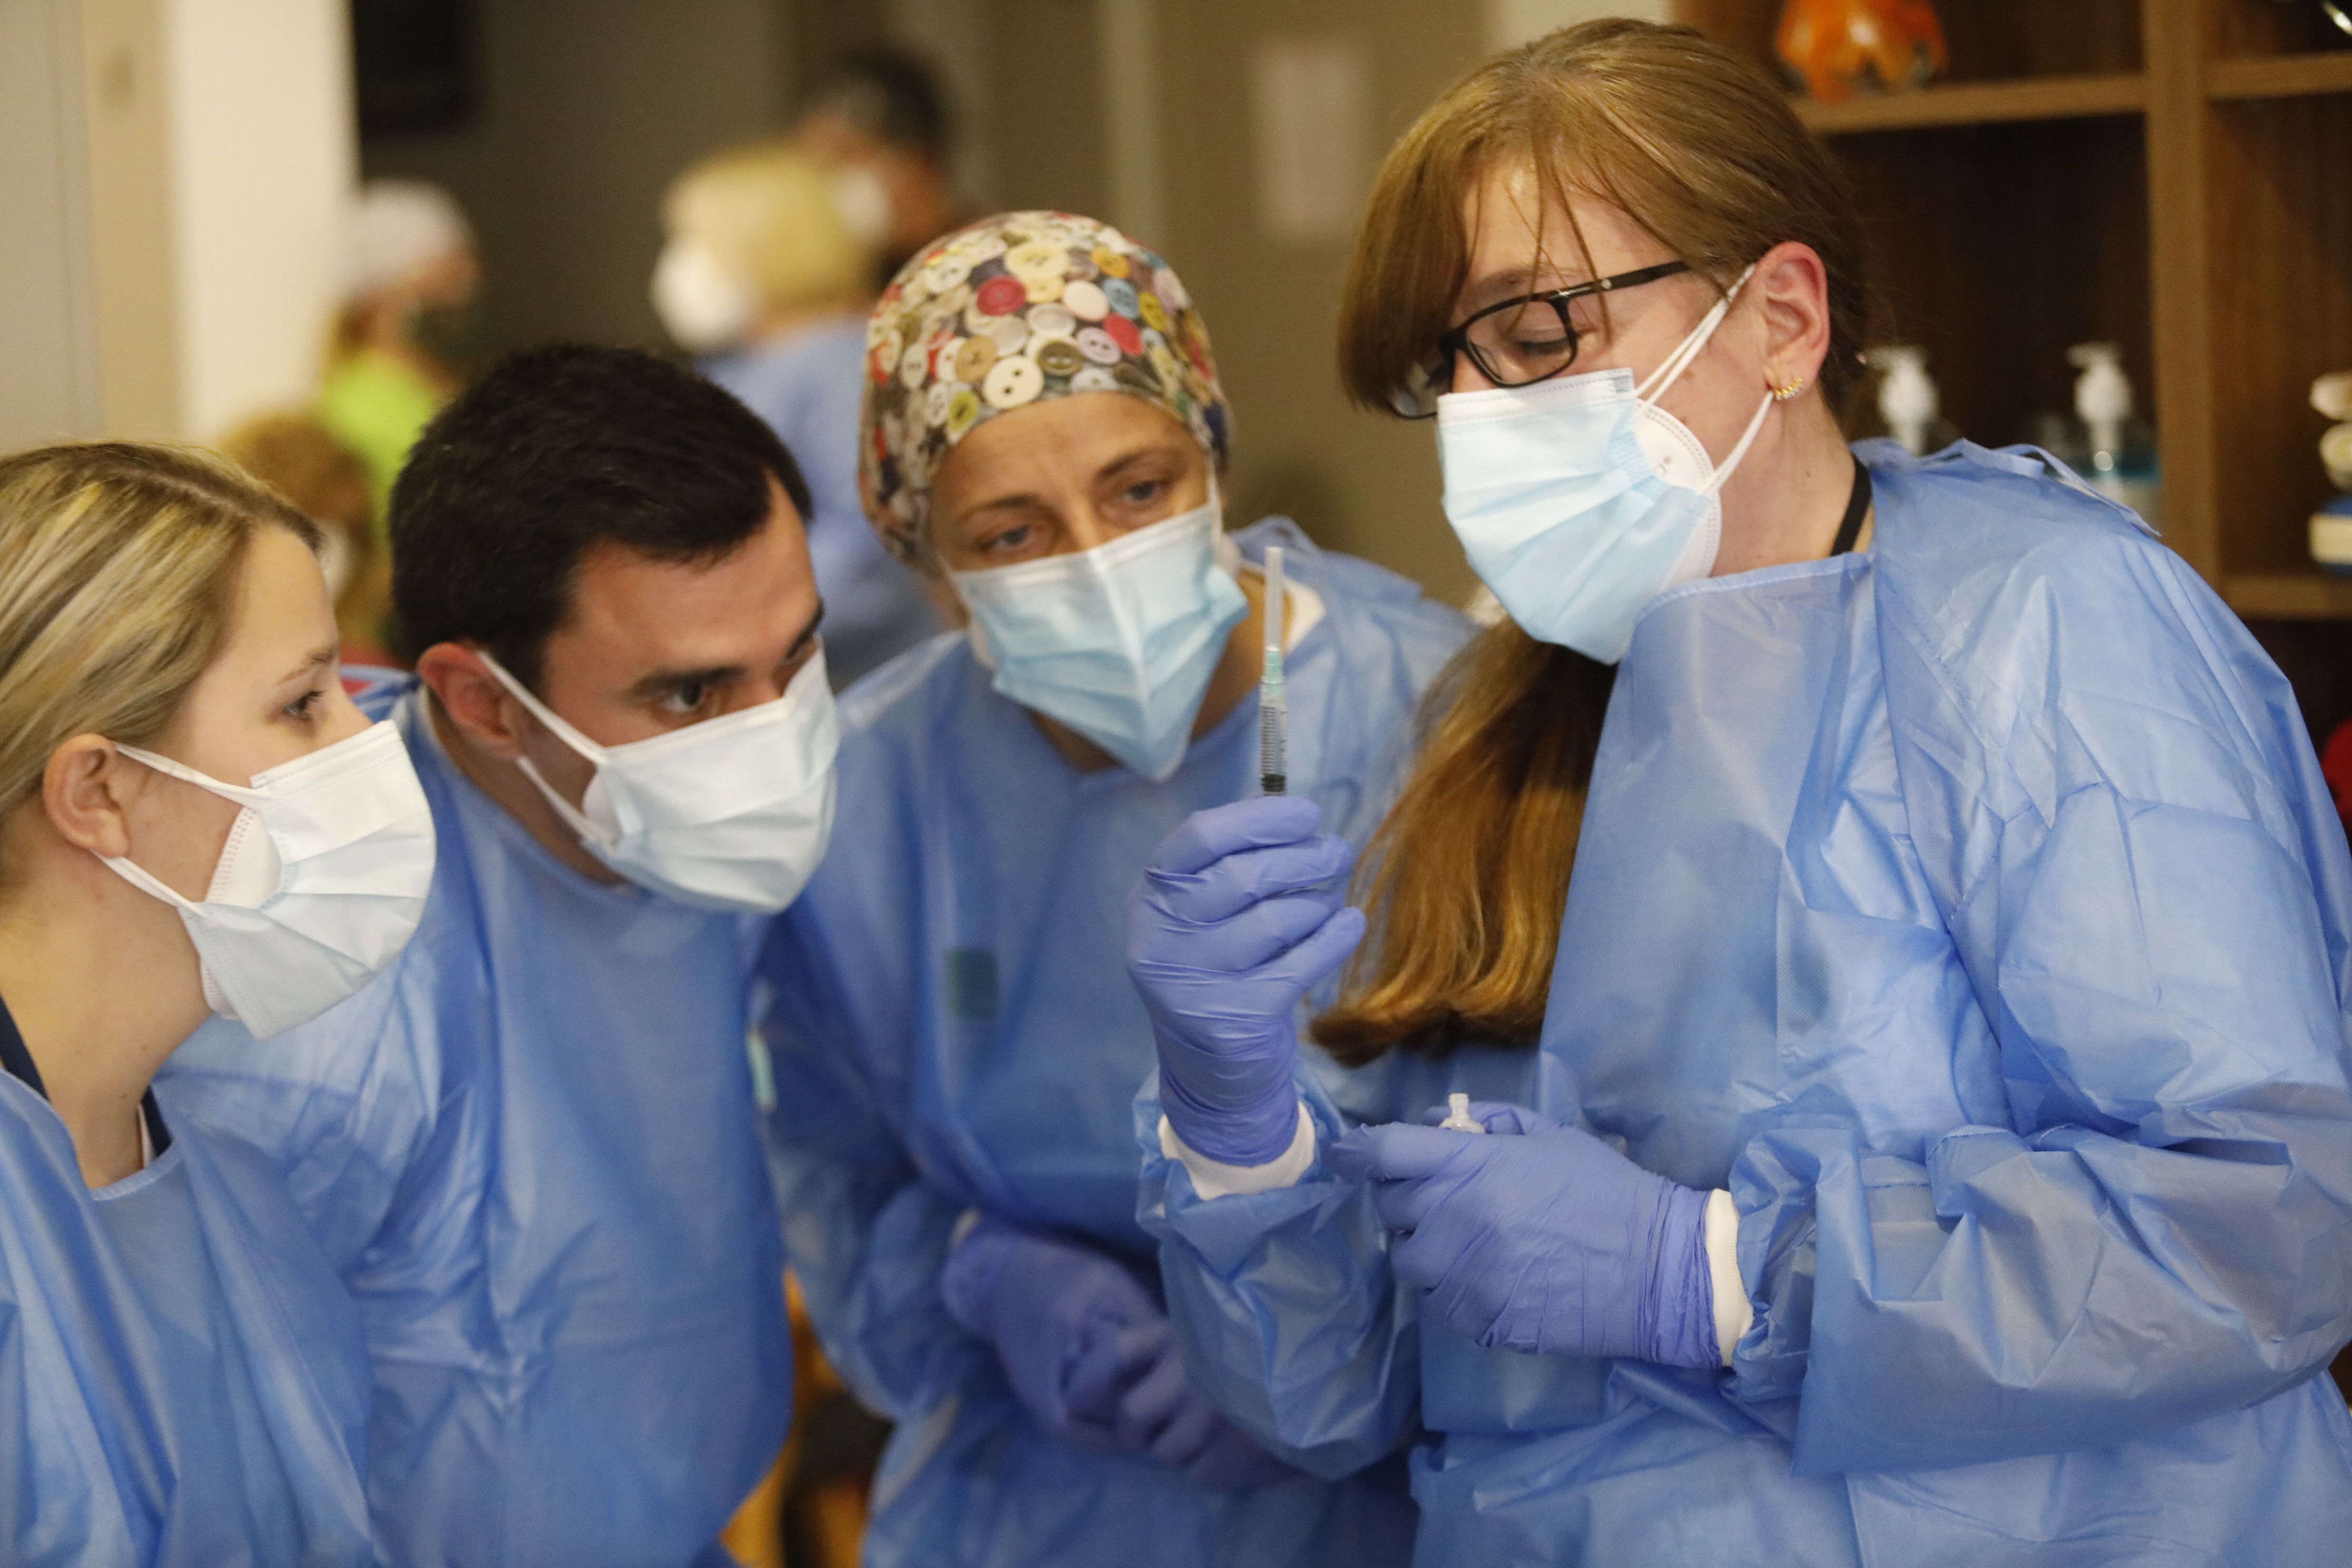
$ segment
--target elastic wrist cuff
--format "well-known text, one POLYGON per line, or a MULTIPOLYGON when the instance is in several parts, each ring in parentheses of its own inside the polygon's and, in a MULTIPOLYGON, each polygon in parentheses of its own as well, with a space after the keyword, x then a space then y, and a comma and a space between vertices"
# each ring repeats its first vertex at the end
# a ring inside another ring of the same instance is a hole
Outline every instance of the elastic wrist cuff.
POLYGON ((1271 1162, 1249 1166, 1228 1164, 1205 1156, 1184 1142, 1163 1114, 1158 1133, 1163 1155, 1182 1164, 1190 1174, 1197 1195, 1204 1201, 1233 1195, 1246 1195, 1294 1186, 1313 1164, 1318 1148, 1314 1121, 1302 1102, 1297 1106, 1296 1130, 1290 1146, 1271 1162))

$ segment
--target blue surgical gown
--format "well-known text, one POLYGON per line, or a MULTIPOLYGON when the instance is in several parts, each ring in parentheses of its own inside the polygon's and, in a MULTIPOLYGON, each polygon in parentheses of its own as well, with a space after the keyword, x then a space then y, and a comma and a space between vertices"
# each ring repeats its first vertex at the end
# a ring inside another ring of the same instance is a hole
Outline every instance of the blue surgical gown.
MULTIPOLYGON (((866 1564, 1213 1564, 1402 1563, 1412 1526, 1400 1476, 1333 1484, 1303 1476, 1254 1491, 1207 1491, 1146 1458, 1084 1453, 1045 1433, 1013 1399, 990 1348, 950 1320, 936 1282, 954 1224, 970 1207, 1087 1242, 1152 1274, 1150 1241, 1136 1225, 1137 1163, 1129 1127, 1134 1092, 1155 1059, 1148 1021, 1125 973, 1124 907, 1160 840, 1194 812, 1256 791, 1256 703, 1249 699, 1192 743, 1176 774, 1157 785, 1119 766, 1081 774, 1051 746, 1026 710, 995 692, 962 637, 939 638, 874 677, 845 703, 838 817, 830 855, 802 900, 779 921, 762 966, 777 1091, 771 1129, 793 1263, 827 1350, 860 1398, 898 1422, 876 1490, 866 1564)), ((1466 622, 1384 571, 1318 550, 1279 519, 1237 536, 1248 556, 1284 544, 1291 580, 1320 595, 1326 613, 1288 658, 1291 789, 1321 804, 1326 828, 1364 840, 1400 773, 1416 698, 1467 633, 1466 622)))
POLYGON ((884 547, 865 515, 857 479, 860 410, 865 385, 865 317, 861 314, 803 327, 772 341, 703 362, 703 374, 740 400, 774 430, 793 456, 811 490, 814 507, 806 530, 812 562, 825 607, 824 634, 829 675, 837 690, 939 631, 941 618, 916 575, 884 547))
POLYGON ((353 1305, 261 1152, 187 1116, 172 1116, 169 1145, 142 1172, 99 1190, 86 1189, 67 1129, 33 1088, 0 1073, 0 1559, 15 1568, 234 1568, 237 1565, 362 1568, 373 1561, 363 1482, 369 1416, 369 1363, 353 1305))
POLYGON ((457 772, 405 684, 362 700, 373 715, 391 705, 434 812, 439 861, 420 930, 393 967, 352 1001, 263 1045, 216 1021, 182 1047, 158 1088, 166 1110, 194 1111, 251 1137, 268 1152, 358 1302, 373 1360, 375 1394, 369 1492, 381 1552, 402 1568, 684 1565, 707 1548, 779 1453, 789 1415, 791 1369, 777 1222, 758 1132, 747 1045, 750 940, 742 921, 578 876, 457 772))
MULTIPOLYGON (((1595 765, 1529 1101, 1608 1136, 1648 1169, 1736 1197, 1740 1270, 1756 1315, 1725 1373, 1488 1351, 1419 1320, 1417 1293, 1396 1284, 1364 1189, 1315 1171, 1291 1190, 1202 1203, 1148 1135, 1144 1212, 1197 1373, 1243 1422, 1330 1474, 1412 1439, 1423 1563, 2309 1564, 2340 1562, 2352 1531, 2352 1423, 2324 1367, 2352 1331, 2352 1114, 2344 1011, 2352 989, 2352 866, 2287 683, 2198 577, 2122 511, 2056 482, 2032 457, 1963 447, 1923 464, 1875 443, 1876 534, 1871 552, 1756 571, 1675 589, 1646 611, 1618 675, 1595 765)), ((1475 1054, 1353 1087, 1385 1119, 1417 1117, 1475 1054)), ((1308 1103, 1327 1141, 1352 1110, 1309 1083, 1308 1103)))

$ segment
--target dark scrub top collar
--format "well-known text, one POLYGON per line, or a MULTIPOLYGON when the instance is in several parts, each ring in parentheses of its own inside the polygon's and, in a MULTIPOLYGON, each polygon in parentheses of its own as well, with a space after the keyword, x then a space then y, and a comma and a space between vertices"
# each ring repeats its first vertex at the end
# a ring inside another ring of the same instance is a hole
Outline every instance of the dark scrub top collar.
MULTIPOLYGON (((0 1068, 47 1100, 46 1089, 37 1068, 4 1000, 0 1000, 0 1068)), ((142 1096, 142 1108, 152 1155, 159 1158, 171 1146, 171 1136, 152 1088, 142 1096)))

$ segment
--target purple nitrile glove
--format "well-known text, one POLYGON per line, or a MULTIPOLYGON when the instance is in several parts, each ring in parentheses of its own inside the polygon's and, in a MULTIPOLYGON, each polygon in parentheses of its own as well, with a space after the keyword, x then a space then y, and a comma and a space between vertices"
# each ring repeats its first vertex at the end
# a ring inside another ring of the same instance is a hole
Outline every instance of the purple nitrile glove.
POLYGON ((1299 1472, 1273 1456, 1224 1417, 1187 1379, 1182 1355, 1171 1325, 1164 1321, 1123 1330, 1073 1374, 1072 1399, 1090 1406, 1108 1405, 1113 1429, 1122 1446, 1178 1470, 1196 1485, 1217 1489, 1244 1489, 1295 1478, 1299 1472))
POLYGON ((1174 1132, 1188 1147, 1215 1161, 1241 1166, 1265 1165, 1283 1155, 1297 1136, 1297 1008, 1307 992, 1338 968, 1361 938, 1365 919, 1327 886, 1348 871, 1354 852, 1345 839, 1316 833, 1320 813, 1312 801, 1295 796, 1256 797, 1195 814, 1161 846, 1129 910, 1129 968, 1151 1020, 1158 1052, 1162 1108, 1174 1132))
POLYGON ((1470 1109, 1486 1134, 1399 1123, 1357 1129, 1333 1142, 1326 1157, 1336 1175, 1380 1183, 1376 1203, 1383 1224, 1398 1233, 1391 1260, 1398 1278, 1429 1291, 1429 1308, 1445 1327, 1487 1347, 1538 1353, 1623 1357, 1702 1369, 1721 1366, 1703 1222, 1709 1195, 1647 1172, 1591 1134, 1522 1108, 1481 1101, 1470 1109))
POLYGON ((1116 1392, 1150 1370, 1150 1357, 1139 1349, 1122 1364, 1118 1358, 1125 1331, 1165 1323, 1165 1315, 1140 1282, 1115 1259, 1082 1244, 1034 1233, 988 1215, 954 1248, 942 1268, 939 1283, 950 1314, 956 1322, 993 1347, 1014 1394, 1047 1431, 1081 1447, 1109 1452, 1126 1447, 1116 1430, 1116 1392))

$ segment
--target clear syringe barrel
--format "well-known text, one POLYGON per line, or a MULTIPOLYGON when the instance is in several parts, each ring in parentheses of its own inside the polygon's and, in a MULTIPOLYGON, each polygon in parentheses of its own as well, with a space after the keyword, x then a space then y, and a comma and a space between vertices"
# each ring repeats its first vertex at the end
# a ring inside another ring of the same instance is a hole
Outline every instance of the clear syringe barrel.
POLYGON ((1286 746, 1287 715, 1283 661, 1284 626, 1286 603, 1282 547, 1268 546, 1265 566, 1265 605, 1262 614, 1265 634, 1260 697, 1261 783, 1265 795, 1279 795, 1286 792, 1286 746))

